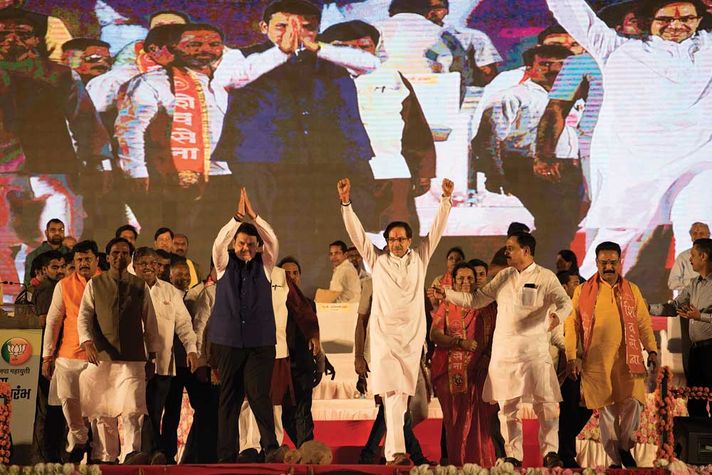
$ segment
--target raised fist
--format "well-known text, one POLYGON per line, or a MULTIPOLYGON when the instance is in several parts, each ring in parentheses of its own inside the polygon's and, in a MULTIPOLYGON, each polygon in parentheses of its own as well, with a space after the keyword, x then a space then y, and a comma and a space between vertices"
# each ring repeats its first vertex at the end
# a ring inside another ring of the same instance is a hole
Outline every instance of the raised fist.
POLYGON ((442 191, 444 196, 449 197, 451 196, 454 189, 454 182, 446 178, 444 178, 442 184, 442 191))
POLYGON ((337 190, 342 203, 348 203, 350 200, 350 189, 351 187, 349 178, 344 178, 339 180, 337 184, 337 190))

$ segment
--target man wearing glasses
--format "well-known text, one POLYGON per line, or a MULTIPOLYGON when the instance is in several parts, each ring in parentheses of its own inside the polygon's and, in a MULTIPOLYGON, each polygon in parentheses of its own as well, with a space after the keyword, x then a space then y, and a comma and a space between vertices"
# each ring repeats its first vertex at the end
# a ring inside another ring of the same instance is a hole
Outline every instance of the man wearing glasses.
POLYGON ((71 68, 81 77, 82 81, 85 85, 92 79, 109 71, 113 62, 110 52, 110 45, 100 40, 89 38, 76 38, 66 42, 62 46, 62 57, 63 63, 71 68))
POLYGON ((598 172, 591 177, 592 201, 585 227, 598 231, 591 243, 580 271, 585 275, 594 271, 594 248, 603 241, 618 241, 626 257, 623 274, 635 264, 638 247, 630 245, 643 237, 645 231, 658 225, 670 223, 670 214, 677 195, 695 175, 712 166, 709 157, 712 150, 712 127, 705 119, 712 111, 712 91, 708 86, 711 77, 712 45, 710 32, 698 30, 705 8, 699 0, 651 0, 641 8, 639 19, 650 33, 646 38, 638 39, 622 37, 598 18, 583 0, 548 0, 549 7, 558 21, 583 45, 601 67, 606 93, 591 147, 591 163, 598 172))
POLYGON ((549 7, 558 21, 594 58, 600 66, 605 86, 605 96, 592 140, 591 157, 592 170, 598 170, 591 178, 592 202, 585 226, 595 233, 580 271, 585 275, 594 272, 595 246, 604 241, 618 242, 626 256, 622 274, 635 265, 638 246, 630 245, 642 238, 646 231, 658 225, 670 224, 671 210, 679 193, 699 173, 712 166, 712 126, 706 118, 712 111, 712 90, 708 87, 712 74, 712 34, 698 29, 705 9, 700 0, 652 0, 644 3, 639 14, 639 21, 650 34, 644 38, 638 39, 621 36, 599 19, 583 0, 548 0, 549 7))
POLYGON ((385 455, 388 465, 407 465, 411 463, 406 454, 403 428, 409 397, 414 395, 417 382, 421 356, 426 333, 426 324, 423 291, 428 263, 445 229, 452 204, 451 196, 454 186, 452 181, 444 179, 442 185, 443 194, 429 233, 417 249, 411 249, 412 231, 408 223, 396 221, 389 224, 383 234, 388 243, 384 250, 376 248, 369 240, 361 223, 352 208, 350 199, 351 183, 347 177, 338 182, 337 187, 342 207, 342 215, 349 237, 364 260, 372 270, 373 293, 369 327, 370 346, 371 384, 372 392, 381 396, 384 405, 387 434, 385 444, 385 455))

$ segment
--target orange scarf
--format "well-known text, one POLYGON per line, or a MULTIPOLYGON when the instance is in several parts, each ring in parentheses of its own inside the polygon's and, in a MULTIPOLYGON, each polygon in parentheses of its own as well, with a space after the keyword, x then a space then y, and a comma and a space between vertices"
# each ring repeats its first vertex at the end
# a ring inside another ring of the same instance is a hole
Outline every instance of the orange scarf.
MULTIPOLYGON (((631 374, 636 375, 646 375, 646 370, 643 360, 638 329, 635 298, 633 294, 630 282, 620 277, 618 282, 613 288, 615 299, 622 321, 624 340, 626 351, 626 362, 631 374)), ((577 311, 582 325, 578 332, 583 341, 583 355, 585 356, 590 348, 595 320, 595 308, 599 290, 599 275, 597 274, 584 283, 582 287, 577 311)))
POLYGON ((155 68, 159 65, 143 50, 144 42, 142 41, 137 41, 134 46, 134 52, 136 56, 135 62, 142 74, 155 68))
POLYGON ((172 73, 175 98, 175 104, 171 129, 171 154, 181 188, 186 188, 197 184, 201 177, 207 182, 210 162, 211 143, 209 134, 207 109, 204 92, 201 83, 190 70, 174 67, 172 73))
MULTIPOLYGON (((459 348, 451 348, 448 352, 447 363, 448 377, 451 394, 466 393, 468 386, 468 368, 473 357, 473 353, 459 348)), ((474 309, 459 307, 449 303, 445 303, 444 321, 445 333, 450 336, 467 339, 467 329, 474 323, 478 310, 474 309)))
MULTIPOLYGON (((78 326, 78 314, 84 290, 87 284, 87 280, 78 273, 74 272, 58 283, 61 288, 65 312, 63 323, 61 343, 57 352, 57 356, 72 359, 86 360, 86 354, 79 344, 78 326)), ((95 275, 99 275, 102 273, 98 268, 95 275)))
POLYGON ((446 272, 441 276, 440 283, 441 287, 451 289, 453 281, 451 272, 446 272))

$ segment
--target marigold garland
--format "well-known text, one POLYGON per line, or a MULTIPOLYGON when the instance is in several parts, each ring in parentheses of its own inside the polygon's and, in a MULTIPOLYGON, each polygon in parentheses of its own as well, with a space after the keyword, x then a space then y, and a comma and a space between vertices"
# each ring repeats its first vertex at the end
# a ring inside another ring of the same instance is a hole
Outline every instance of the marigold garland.
POLYGON ((9 464, 10 460, 10 432, 11 404, 11 392, 10 385, 5 382, 0 382, 0 464, 9 464))
POLYGON ((656 396, 656 407, 658 415, 657 425, 660 436, 660 440, 657 453, 657 459, 660 460, 672 461, 676 459, 674 452, 674 444, 673 425, 675 398, 699 399, 712 402, 712 393, 708 387, 687 387, 671 386, 672 372, 670 368, 666 366, 660 369, 657 379, 656 396))

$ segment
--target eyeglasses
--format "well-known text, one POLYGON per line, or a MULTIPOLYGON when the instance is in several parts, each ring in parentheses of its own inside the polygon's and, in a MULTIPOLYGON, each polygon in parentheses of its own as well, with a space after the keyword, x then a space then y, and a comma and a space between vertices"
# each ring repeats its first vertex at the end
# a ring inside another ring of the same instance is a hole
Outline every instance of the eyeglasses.
POLYGON ((103 61, 109 63, 107 62, 111 62, 111 58, 107 58, 107 57, 96 54, 94 54, 83 57, 83 60, 88 63, 98 63, 103 61))
POLYGON ((654 17, 653 21, 669 25, 676 21, 678 21, 683 24, 691 24, 700 19, 700 16, 688 15, 690 16, 674 17, 664 16, 654 17))
POLYGON ((387 240, 389 244, 394 244, 399 243, 397 244, 402 244, 408 241, 410 239, 406 237, 399 237, 397 238, 388 238, 388 240, 387 240))

